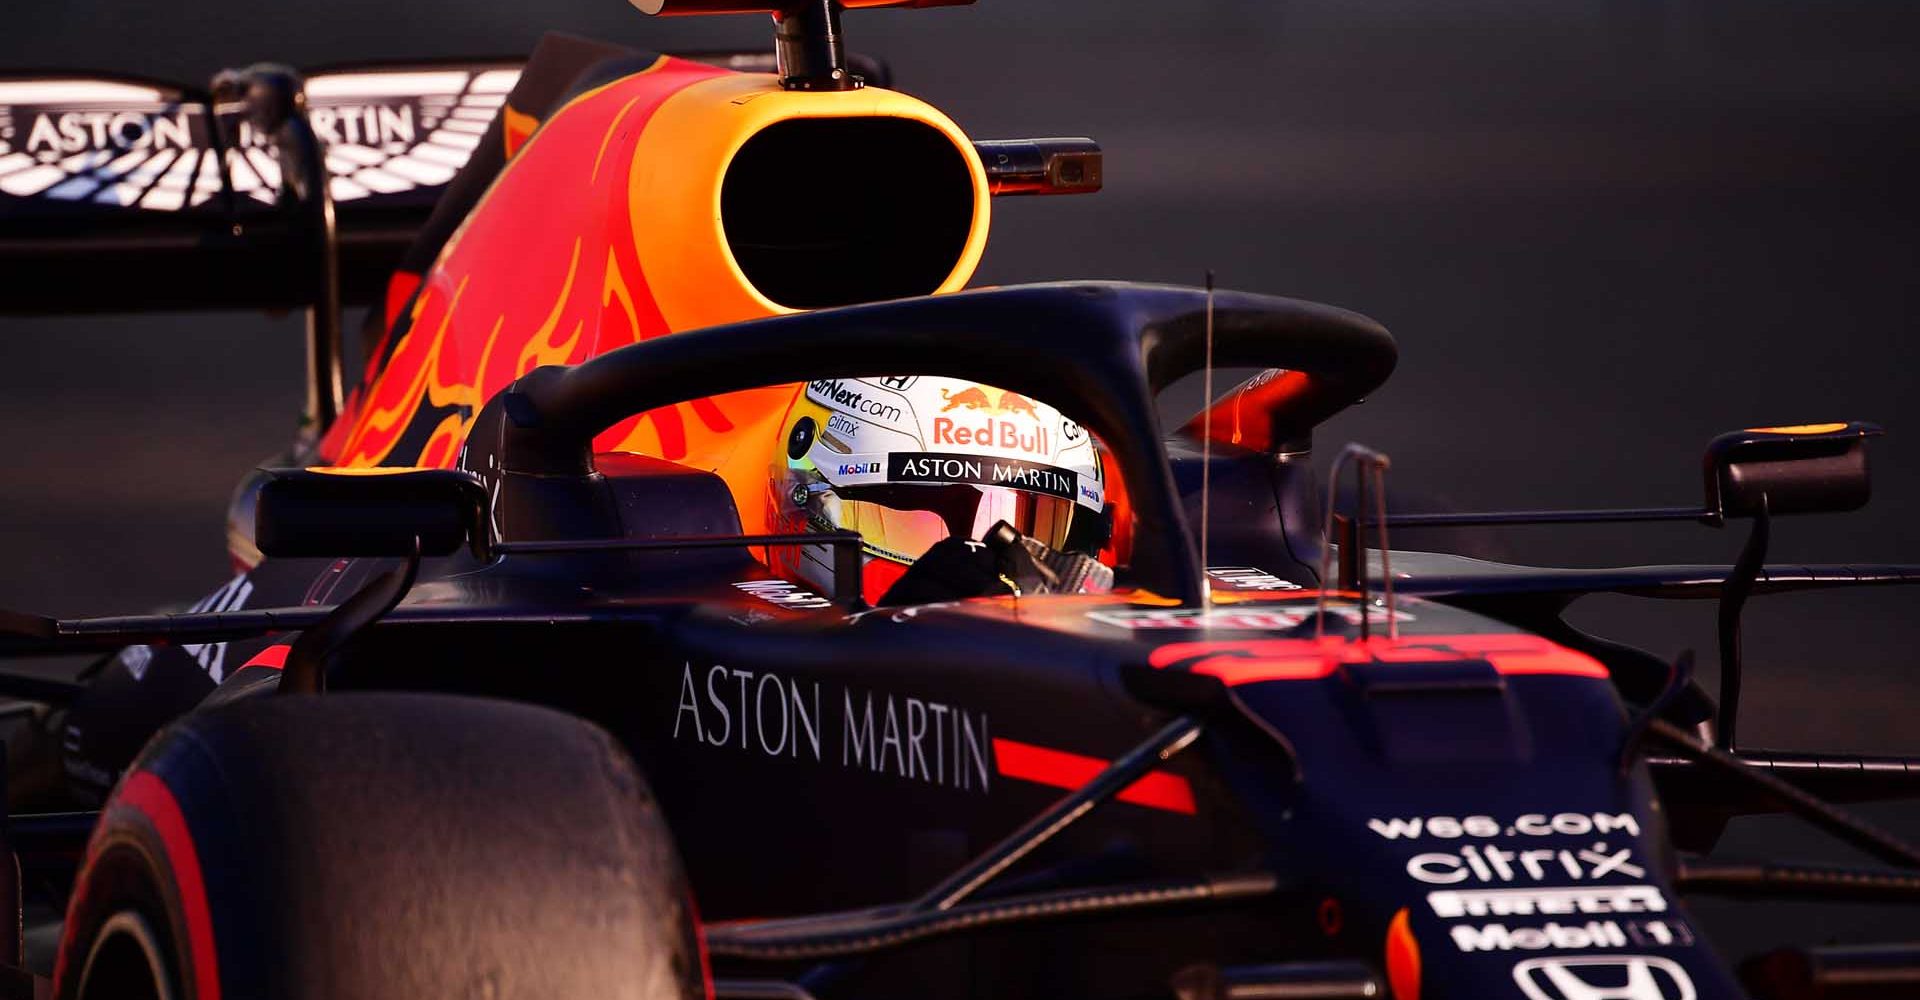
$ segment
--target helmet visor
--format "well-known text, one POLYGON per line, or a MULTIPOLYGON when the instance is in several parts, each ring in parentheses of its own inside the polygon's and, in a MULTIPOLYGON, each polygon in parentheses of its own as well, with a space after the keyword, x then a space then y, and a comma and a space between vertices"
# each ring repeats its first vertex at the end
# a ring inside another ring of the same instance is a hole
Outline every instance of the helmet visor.
POLYGON ((942 539, 953 537, 980 539, 999 520, 1051 547, 1060 548, 1065 543, 1074 513, 1072 500, 1002 487, 963 485, 893 485, 847 487, 825 497, 827 517, 841 528, 860 532, 872 553, 901 562, 912 562, 942 539))

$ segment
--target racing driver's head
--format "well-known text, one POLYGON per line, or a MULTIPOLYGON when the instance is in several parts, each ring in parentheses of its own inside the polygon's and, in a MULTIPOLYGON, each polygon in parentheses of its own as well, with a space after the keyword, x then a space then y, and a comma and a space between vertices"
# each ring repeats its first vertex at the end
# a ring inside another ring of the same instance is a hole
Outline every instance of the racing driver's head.
MULTIPOLYGON (((980 539, 999 520, 1053 548, 1094 554, 1107 540, 1100 455, 1089 434, 1048 405, 1013 392, 956 379, 927 376, 896 376, 883 378, 818 380, 807 385, 784 423, 785 441, 773 458, 772 481, 779 529, 786 532, 851 530, 863 536, 862 591, 867 600, 876 602, 919 556, 944 538, 980 539)), ((800 577, 827 592, 833 591, 833 553, 827 546, 788 546, 770 552, 776 571, 800 577)))

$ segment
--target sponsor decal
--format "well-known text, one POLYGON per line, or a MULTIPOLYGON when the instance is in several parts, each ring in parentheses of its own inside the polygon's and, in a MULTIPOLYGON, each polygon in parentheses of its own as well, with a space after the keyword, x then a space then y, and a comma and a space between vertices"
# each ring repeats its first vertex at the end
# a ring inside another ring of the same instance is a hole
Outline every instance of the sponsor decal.
POLYGON ((1695 943, 1695 936, 1685 924, 1677 920, 1666 919, 1662 920, 1640 920, 1628 921, 1625 926, 1629 937, 1636 946, 1667 946, 1690 947, 1695 943))
POLYGON ((1085 432, 1083 427, 1071 419, 1063 418, 1061 425, 1061 437, 1069 446, 1076 445, 1084 439, 1085 432))
POLYGON ((881 399, 874 398, 856 388, 860 383, 848 383, 838 379, 814 380, 808 384, 807 393, 809 398, 889 423, 898 423, 902 416, 902 410, 898 405, 881 399))
POLYGON ((860 422, 844 414, 837 412, 829 413, 827 428, 831 432, 843 435, 856 436, 861 432, 862 426, 860 422))
POLYGON ((888 479, 893 482, 966 483, 980 485, 1004 486, 1036 492, 1072 501, 1078 494, 1078 475, 1073 471, 1021 460, 979 455, 905 452, 888 455, 888 479))
POLYGON ((1435 915, 1444 919, 1471 917, 1549 916, 1648 913, 1663 913, 1670 906, 1660 888, 1650 885, 1617 885, 1600 887, 1476 890, 1445 890, 1428 893, 1427 900, 1435 915))
POLYGON ((996 399, 989 395, 993 390, 979 386, 973 386, 954 393, 947 389, 941 389, 941 397, 946 402, 940 412, 945 413, 960 409, 990 413, 1020 414, 1038 420, 1038 412, 1033 401, 1013 391, 1002 391, 996 399))
POLYGON ((1253 591, 1291 591, 1304 589, 1301 585, 1285 580, 1254 567, 1208 567, 1206 572, 1210 579, 1232 590, 1253 591))
POLYGON ((735 588, 776 606, 793 609, 818 609, 832 607, 832 601, 785 581, 776 579, 735 582, 735 588))
POLYGON ((1616 921, 1594 921, 1583 924, 1565 924, 1550 922, 1541 927, 1510 927, 1504 924, 1488 924, 1482 927, 1456 925, 1450 929, 1450 937, 1461 952, 1560 950, 1625 947, 1628 943, 1625 933, 1616 921))
POLYGON ((1661 887, 1643 882, 1648 872, 1631 845, 1616 848, 1601 840, 1586 846, 1529 848, 1524 840, 1505 847, 1492 838, 1576 836, 1598 832, 1639 836, 1640 826, 1634 814, 1607 812, 1525 813, 1505 823, 1489 815, 1431 816, 1367 820, 1367 827, 1385 841, 1470 841, 1408 857, 1404 869, 1414 881, 1428 885, 1459 886, 1427 892, 1426 901, 1436 919, 1452 922, 1446 933, 1459 951, 1469 953, 1691 946, 1697 939, 1685 923, 1667 913, 1672 907, 1661 887), (1564 884, 1596 882, 1613 879, 1617 885, 1564 884))
MULTIPOLYGON (((932 443, 936 445, 988 447, 1044 458, 1052 455, 1052 444, 1048 429, 1031 421, 1016 421, 1004 419, 990 419, 977 423, 960 421, 944 416, 935 416, 932 422, 932 443)), ((979 391, 969 388, 968 393, 979 391)))
MULTIPOLYGON (((1198 629, 1291 630, 1311 620, 1316 612, 1311 604, 1297 606, 1280 606, 1266 607, 1246 605, 1199 609, 1103 610, 1088 612, 1089 619, 1105 624, 1131 630, 1198 629)), ((1363 612, 1352 604, 1328 605, 1328 614, 1350 624, 1358 624, 1363 612)), ((1368 623, 1384 625, 1390 617, 1386 608, 1369 605, 1364 610, 1368 623)), ((1411 613, 1396 610, 1391 615, 1395 622, 1410 622, 1417 619, 1411 613)))
POLYGON ((418 137, 413 107, 405 104, 396 106, 360 104, 347 104, 333 107, 316 107, 310 115, 310 120, 317 136, 327 145, 346 144, 384 145, 391 143, 413 143, 418 137))
POLYGON ((176 106, 150 110, 40 112, 34 116, 22 149, 29 154, 41 154, 49 160, 65 155, 94 150, 176 150, 196 148, 188 110, 176 106))
MULTIPOLYGON (((466 68, 446 67, 420 71, 357 71, 311 76, 306 86, 313 129, 326 147, 331 194, 336 201, 349 202, 376 197, 417 197, 428 201, 463 167, 504 105, 520 74, 517 67, 483 65, 466 68)), ((271 170, 257 161, 265 158, 266 137, 252 135, 243 124, 241 145, 262 147, 246 152, 246 160, 260 166, 263 183, 271 170)), ((255 191, 255 199, 272 200, 269 192, 255 191)))
MULTIPOLYGON (((207 613, 221 613, 241 609, 253 591, 253 585, 244 573, 234 577, 218 590, 197 602, 188 609, 188 614, 207 613)), ((224 662, 228 647, 226 642, 200 644, 182 644, 180 649, 195 660, 216 685, 224 680, 224 662)))
POLYGON ((719 665, 700 667, 685 662, 671 730, 672 739, 765 756, 808 761, 986 794, 990 786, 992 744, 988 714, 937 701, 849 687, 834 689, 817 681, 789 678, 773 672, 738 669, 719 665))
POLYGON ((1468 882, 1489 883, 1522 880, 1539 881, 1564 878, 1576 881, 1589 881, 1615 876, 1645 878, 1645 869, 1634 860, 1631 848, 1611 849, 1605 842, 1596 842, 1589 847, 1580 849, 1537 849, 1507 850, 1494 845, 1466 845, 1453 852, 1434 852, 1415 855, 1406 862, 1406 873, 1418 882, 1431 885, 1450 885, 1468 882))
POLYGON ((1683 967, 1671 960, 1652 956, 1610 956, 1606 957, 1547 957, 1525 960, 1515 965, 1512 976, 1527 1000, 1697 1000, 1697 990, 1683 967))
MULTIPOLYGON (((216 152, 213 120, 206 107, 161 88, 109 80, 0 81, 0 194, 172 212, 206 203, 220 193, 225 172, 235 193, 258 204, 273 205, 282 180, 271 139, 229 108, 218 108, 222 123, 236 139, 222 163, 216 152)), ((341 203, 380 196, 432 197, 468 161, 518 77, 519 69, 476 67, 410 71, 356 71, 312 76, 306 82, 309 119, 325 150, 332 197, 341 203)))
POLYGON ((880 385, 891 390, 903 392, 917 382, 919 376, 889 376, 877 380, 880 385))
POLYGON ((85 202, 109 206, 140 205, 166 209, 178 208, 192 192, 196 204, 212 196, 219 186, 207 113, 203 105, 187 103, 175 91, 105 80, 68 79, 36 81, 0 81, 0 194, 56 202, 85 202))
POLYGON ((1505 824, 1485 815, 1368 819, 1367 826, 1378 835, 1387 840, 1434 838, 1443 839, 1485 839, 1520 836, 1539 837, 1558 835, 1581 836, 1619 832, 1634 837, 1640 836, 1640 828, 1633 813, 1563 812, 1554 814, 1534 813, 1522 815, 1505 824))
POLYGON ((1656 919, 1652 920, 1599 920, 1582 923, 1549 922, 1542 926, 1515 927, 1504 923, 1454 925, 1448 933, 1460 952, 1542 951, 1547 950, 1573 951, 1648 946, 1691 946, 1695 939, 1691 931, 1678 920, 1656 919))
POLYGON ((881 463, 877 461, 866 461, 864 462, 840 463, 835 467, 837 476, 869 475, 881 473, 882 469, 881 463))

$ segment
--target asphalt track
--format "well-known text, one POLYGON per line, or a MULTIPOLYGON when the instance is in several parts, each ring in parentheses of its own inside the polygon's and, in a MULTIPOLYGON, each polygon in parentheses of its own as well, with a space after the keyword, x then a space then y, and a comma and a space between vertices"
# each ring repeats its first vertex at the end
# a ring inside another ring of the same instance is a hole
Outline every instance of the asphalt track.
MULTIPOLYGON (((1394 456, 1392 487, 1405 507, 1668 505, 1697 497, 1699 446, 1729 427, 1852 418, 1880 421, 1874 504, 1859 514, 1782 521, 1774 532, 1780 561, 1920 562, 1920 210, 1920 9, 1889 0, 1469 2, 1222 0, 1152 5, 1132 0, 984 0, 975 8, 850 15, 853 46, 889 58, 903 87, 931 100, 979 138, 1088 133, 1107 148, 1107 190, 1096 198, 1002 201, 979 284, 1085 276, 1197 282, 1210 267, 1225 285, 1323 300, 1369 313, 1396 331, 1404 353, 1393 383, 1323 431, 1322 444, 1361 440, 1394 456)), ((298 319, 231 315, 0 320, 0 606, 61 613, 132 612, 208 590, 223 577, 221 508, 237 475, 284 444, 300 399, 298 319)), ((619 0, 270 3, 67 0, 13 10, 0 37, 0 66, 100 67, 196 80, 227 64, 523 52, 546 26, 663 49, 763 45, 760 18, 649 23, 619 0)), ((1887 591, 1764 599, 1750 614, 1745 731, 1756 746, 1919 754, 1920 663, 1912 642, 1920 593, 1887 591)), ((1498 558, 1585 565, 1733 560, 1737 534, 1686 526, 1526 529, 1446 540, 1498 558)), ((1735 954, 1807 936, 1852 942, 1920 937, 1920 914, 1909 908, 1706 904, 1698 908, 1708 933, 1735 954)), ((1701 650, 1703 680, 1714 682, 1712 606, 1589 599, 1575 619, 1657 651, 1701 650)), ((1727 855, 1853 860, 1789 820, 1740 821, 1722 847, 1727 855)), ((1870 809, 1886 826, 1920 838, 1920 807, 1870 809)))

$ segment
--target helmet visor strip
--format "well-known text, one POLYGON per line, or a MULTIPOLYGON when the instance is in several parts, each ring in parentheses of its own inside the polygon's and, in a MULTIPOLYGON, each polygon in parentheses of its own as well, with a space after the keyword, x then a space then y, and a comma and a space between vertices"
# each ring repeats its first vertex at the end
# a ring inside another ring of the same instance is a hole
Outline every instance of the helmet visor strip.
POLYGON ((958 484, 952 485, 889 485, 848 487, 820 497, 830 516, 840 527, 861 532, 872 554, 908 563, 947 537, 979 539, 996 523, 1004 520, 1018 530, 1052 547, 1059 547, 1066 541, 1074 506, 1070 500, 1007 488, 958 484))

